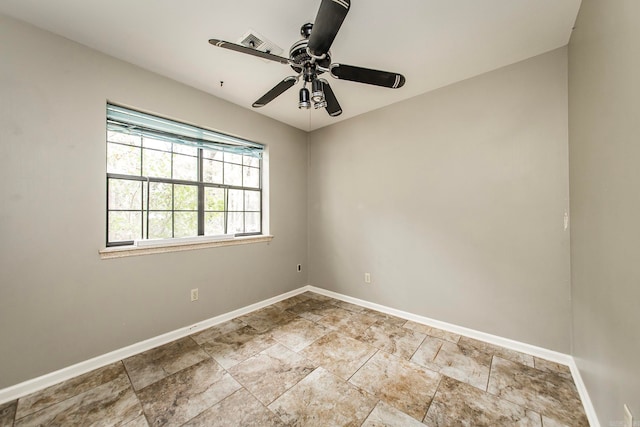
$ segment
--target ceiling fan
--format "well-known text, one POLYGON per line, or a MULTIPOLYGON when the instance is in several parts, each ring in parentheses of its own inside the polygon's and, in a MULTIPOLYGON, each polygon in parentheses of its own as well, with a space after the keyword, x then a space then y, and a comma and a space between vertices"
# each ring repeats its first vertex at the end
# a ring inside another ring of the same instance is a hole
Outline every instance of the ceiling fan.
POLYGON ((216 39, 210 39, 209 43, 215 46, 259 57, 291 66, 297 75, 287 77, 251 105, 255 108, 263 107, 297 83, 302 79, 303 85, 299 93, 299 108, 309 109, 313 103, 314 109, 325 108, 330 116, 335 117, 341 114, 342 110, 327 80, 320 77, 325 72, 334 78, 396 89, 404 85, 405 77, 400 74, 331 62, 330 48, 350 8, 350 0, 322 0, 315 22, 302 25, 300 32, 303 38, 292 45, 288 58, 283 57, 242 45, 216 39), (311 93, 307 87, 311 86, 311 93))

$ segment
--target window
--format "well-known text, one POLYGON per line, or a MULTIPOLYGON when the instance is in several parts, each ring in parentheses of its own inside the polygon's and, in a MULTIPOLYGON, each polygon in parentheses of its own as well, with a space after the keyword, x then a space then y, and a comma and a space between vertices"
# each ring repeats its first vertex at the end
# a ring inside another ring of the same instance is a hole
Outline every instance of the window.
POLYGON ((182 237, 262 234, 262 145, 215 132, 108 104, 107 111, 107 246, 133 245, 137 240, 178 238, 182 237))

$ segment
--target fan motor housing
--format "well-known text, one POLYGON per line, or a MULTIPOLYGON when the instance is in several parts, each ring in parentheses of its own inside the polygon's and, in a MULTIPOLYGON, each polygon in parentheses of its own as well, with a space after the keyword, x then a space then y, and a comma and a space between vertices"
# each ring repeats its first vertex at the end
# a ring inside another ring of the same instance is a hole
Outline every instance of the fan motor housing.
MULTIPOLYGON (((307 51, 308 39, 302 39, 292 45, 289 56, 292 61, 291 67, 298 73, 302 72, 306 64, 310 63, 312 58, 307 51)), ((326 56, 322 59, 316 61, 317 65, 324 68, 329 68, 331 61, 330 52, 327 52, 326 56)), ((318 70, 316 74, 320 74, 324 71, 318 70)))

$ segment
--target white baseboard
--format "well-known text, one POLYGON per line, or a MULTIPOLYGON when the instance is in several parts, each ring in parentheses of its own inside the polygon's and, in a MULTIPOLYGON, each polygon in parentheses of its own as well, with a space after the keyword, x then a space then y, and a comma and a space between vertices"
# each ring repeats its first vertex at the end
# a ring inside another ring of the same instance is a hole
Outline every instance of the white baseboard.
POLYGON ((320 288, 312 286, 307 286, 308 290, 323 295, 354 304, 440 329, 517 351, 565 365, 569 366, 575 383, 578 390, 591 427, 601 427, 585 385, 573 357, 570 355, 486 333, 403 311, 320 288))
POLYGON ((573 356, 520 342, 399 310, 312 286, 307 285, 300 288, 230 312, 149 339, 27 381, 0 390, 0 405, 99 368, 211 327, 307 291, 311 291, 323 295, 440 329, 486 342, 569 366, 586 412, 591 427, 601 427, 595 411, 573 356))
POLYGON ((599 427, 601 426, 597 416, 596 412, 589 395, 585 384, 582 378, 581 374, 573 357, 571 357, 571 361, 569 364, 574 381, 577 388, 580 396, 587 416, 591 427, 599 427))
POLYGON ((309 290, 309 285, 224 314, 151 338, 105 354, 44 375, 0 390, 0 404, 8 402, 99 368, 184 337, 259 309, 309 290))

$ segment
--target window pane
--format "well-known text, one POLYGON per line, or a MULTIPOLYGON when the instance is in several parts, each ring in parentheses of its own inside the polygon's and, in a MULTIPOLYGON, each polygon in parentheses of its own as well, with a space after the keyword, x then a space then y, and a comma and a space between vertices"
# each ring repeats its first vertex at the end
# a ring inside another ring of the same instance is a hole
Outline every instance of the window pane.
POLYGON ((244 174, 243 185, 244 187, 248 187, 259 188, 260 186, 260 180, 259 169, 250 167, 243 167, 243 176, 244 174))
POLYGON ((143 176, 157 177, 162 178, 171 178, 171 153, 151 150, 143 149, 143 176))
POLYGON ((109 195, 108 210, 142 210, 142 182, 136 181, 116 179, 109 179, 109 195))
POLYGON ((256 157, 250 156, 245 156, 247 155, 243 156, 243 164, 247 166, 258 167, 260 166, 260 159, 256 157))
POLYGON ((222 151, 216 150, 203 149, 203 157, 206 159, 210 159, 214 160, 223 161, 223 155, 224 153, 222 151))
POLYGON ((245 232, 247 233, 256 232, 260 232, 261 228, 260 225, 260 213, 245 213, 245 232))
POLYGON ((224 160, 225 162, 236 163, 241 165, 242 163, 242 158, 243 156, 239 154, 229 153, 231 152, 225 152, 224 155, 224 160))
POLYGON ((187 156, 174 154, 173 161, 173 178, 176 179, 194 181, 198 181, 198 162, 196 157, 187 156))
POLYGON ((141 212, 109 212, 108 216, 109 220, 109 232, 108 239, 110 242, 129 241, 142 238, 142 233, 141 212))
POLYGON ((197 187, 189 185, 174 185, 174 210, 197 210, 198 203, 197 198, 197 187))
POLYGON ((256 191, 251 191, 245 190, 245 202, 244 211, 260 211, 260 192, 256 191))
POLYGON ((230 234, 240 233, 244 233, 244 226, 243 222, 244 214, 241 212, 228 212, 228 225, 227 232, 230 234))
POLYGON ((176 143, 174 144, 173 145, 173 152, 176 153, 192 156, 196 156, 198 155, 197 150, 198 152, 198 148, 180 144, 176 143))
POLYGON ((150 191, 149 210, 172 210, 172 184, 159 183, 151 182, 149 185, 150 191))
POLYGON ((238 186, 242 186, 242 166, 228 163, 224 163, 224 184, 229 185, 238 186))
POLYGON ((115 142, 139 147, 141 144, 141 137, 138 135, 132 135, 120 132, 112 131, 107 131, 107 141, 111 142, 115 142))
POLYGON ((168 238, 172 238, 172 212, 149 212, 149 222, 148 226, 149 230, 149 239, 168 238))
POLYGON ((205 188, 205 200, 204 202, 206 211, 224 211, 224 189, 218 188, 205 188))
POLYGON ((140 149, 132 146, 127 146, 109 143, 107 145, 107 173, 113 173, 140 176, 140 149))
POLYGON ((205 212, 205 235, 211 236, 212 235, 220 235, 224 234, 224 213, 220 212, 205 212))
POLYGON ((228 192, 228 211, 243 211, 244 209, 243 190, 234 190, 230 189, 228 192))
POLYGON ((174 212, 174 237, 189 237, 197 235, 197 212, 174 212))
POLYGON ((143 140, 143 144, 144 148, 149 148, 170 152, 173 144, 170 142, 144 137, 143 140))
POLYGON ((222 184, 223 168, 223 164, 222 162, 205 159, 203 159, 203 181, 205 182, 222 184))

